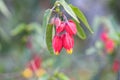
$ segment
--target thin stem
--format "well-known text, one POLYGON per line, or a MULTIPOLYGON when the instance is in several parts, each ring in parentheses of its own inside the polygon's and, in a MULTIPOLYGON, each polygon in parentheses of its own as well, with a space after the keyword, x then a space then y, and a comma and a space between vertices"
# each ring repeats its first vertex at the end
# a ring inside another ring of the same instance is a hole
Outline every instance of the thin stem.
POLYGON ((66 22, 68 22, 68 21, 67 17, 63 14, 63 17, 66 22))
POLYGON ((56 6, 54 6, 50 9, 53 11, 56 6))

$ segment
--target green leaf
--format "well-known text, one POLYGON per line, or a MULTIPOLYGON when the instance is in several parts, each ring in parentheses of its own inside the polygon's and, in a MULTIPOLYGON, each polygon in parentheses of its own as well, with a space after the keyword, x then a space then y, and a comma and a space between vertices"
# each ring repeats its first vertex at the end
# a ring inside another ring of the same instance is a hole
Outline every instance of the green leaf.
POLYGON ((9 12, 8 8, 5 3, 4 0, 0 0, 0 12, 2 12, 6 17, 10 17, 11 15, 10 10, 9 12))
POLYGON ((48 24, 46 30, 46 44, 48 49, 50 53, 50 54, 54 54, 54 52, 52 46, 52 35, 53 25, 52 24, 48 24))
POLYGON ((43 27, 47 27, 49 21, 52 11, 51 9, 47 9, 45 12, 43 19, 43 24, 42 25, 43 27))
POLYGON ((59 73, 58 76, 60 80, 70 80, 67 76, 62 73, 59 73))
POLYGON ((69 6, 70 6, 79 19, 81 20, 91 33, 93 33, 93 31, 90 27, 87 20, 82 11, 78 8, 70 4, 69 6))
POLYGON ((60 0, 59 2, 63 7, 68 14, 72 17, 79 23, 80 23, 76 15, 71 8, 64 0, 60 0))
POLYGON ((75 24, 76 22, 77 33, 78 37, 82 39, 86 39, 86 35, 83 29, 80 25, 79 23, 74 20, 75 24))

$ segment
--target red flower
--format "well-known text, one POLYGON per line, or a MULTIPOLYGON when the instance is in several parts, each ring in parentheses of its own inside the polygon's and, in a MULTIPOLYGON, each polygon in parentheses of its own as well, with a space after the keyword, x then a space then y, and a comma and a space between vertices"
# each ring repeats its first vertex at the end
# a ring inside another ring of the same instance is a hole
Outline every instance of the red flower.
POLYGON ((59 33, 63 31, 65 26, 65 23, 63 22, 58 26, 56 26, 56 32, 59 33))
POLYGON ((76 34, 77 30, 76 28, 76 24, 71 20, 70 20, 66 23, 65 28, 66 32, 70 34, 71 35, 76 34))
POLYGON ((59 54, 62 48, 62 40, 61 36, 55 35, 53 39, 52 44, 54 51, 56 55, 60 55, 59 54))
POLYGON ((113 52, 113 51, 115 47, 115 42, 111 39, 110 39, 106 41, 105 44, 106 51, 109 53, 113 52))
POLYGON ((71 36, 67 33, 65 33, 62 38, 63 42, 63 46, 67 51, 67 53, 72 54, 73 51, 74 41, 72 37, 73 36, 71 36))
POLYGON ((120 64, 118 60, 115 60, 113 64, 112 68, 114 72, 118 72, 120 67, 120 64))
POLYGON ((55 24, 53 25, 58 26, 61 24, 61 21, 59 17, 53 17, 51 20, 51 24, 55 24))
POLYGON ((33 71, 34 71, 40 68, 41 67, 41 63, 42 61, 40 57, 36 56, 35 55, 33 59, 29 64, 29 68, 33 71))
POLYGON ((109 39, 108 34, 107 32, 102 32, 100 36, 101 40, 104 42, 105 42, 109 39))
POLYGON ((45 70, 41 68, 41 62, 42 62, 41 58, 37 55, 35 55, 37 54, 33 55, 33 60, 30 61, 26 68, 22 73, 22 74, 25 78, 29 78, 33 77, 33 73, 37 76, 35 77, 40 77, 44 75, 45 74, 45 70))
POLYGON ((76 35, 77 29, 76 28, 76 24, 71 20, 70 20, 67 22, 61 21, 60 18, 56 17, 58 18, 53 18, 51 19, 51 23, 55 25, 56 29, 56 33, 52 41, 52 45, 55 53, 57 55, 59 55, 60 52, 63 46, 64 46, 64 47, 67 51, 67 53, 72 54, 73 49, 74 41, 72 37, 75 33, 76 35))

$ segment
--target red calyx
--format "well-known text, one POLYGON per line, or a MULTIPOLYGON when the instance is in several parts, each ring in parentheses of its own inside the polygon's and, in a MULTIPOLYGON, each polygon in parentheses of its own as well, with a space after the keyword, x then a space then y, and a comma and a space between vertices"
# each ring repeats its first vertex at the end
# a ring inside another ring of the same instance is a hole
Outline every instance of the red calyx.
POLYGON ((104 42, 105 42, 109 39, 108 34, 107 32, 102 32, 100 36, 101 40, 104 42))
POLYGON ((65 26, 65 23, 63 22, 58 26, 56 26, 56 32, 59 33, 63 31, 65 26))
POLYGON ((120 64, 118 60, 115 60, 113 64, 112 68, 114 72, 118 72, 120 67, 120 64))
POLYGON ((67 33, 65 33, 62 38, 63 42, 63 46, 67 51, 68 54, 72 54, 74 43, 74 39, 71 37, 73 36, 71 36, 67 33))
POLYGON ((52 44, 54 51, 56 55, 60 55, 59 54, 62 48, 62 40, 61 36, 55 35, 53 39, 52 44))
POLYGON ((32 61, 31 60, 28 67, 33 71, 37 70, 41 67, 41 63, 42 61, 40 57, 36 56, 35 55, 32 61))
POLYGON ((115 43, 112 39, 108 39, 105 43, 105 47, 107 52, 109 53, 113 52, 113 51, 115 47, 115 43))
POLYGON ((61 22, 60 18, 58 17, 53 17, 51 20, 51 24, 52 24, 56 26, 60 26, 61 22))
POLYGON ((76 24, 75 25, 74 21, 70 20, 66 23, 65 28, 66 32, 70 34, 71 35, 73 35, 77 33, 76 24))

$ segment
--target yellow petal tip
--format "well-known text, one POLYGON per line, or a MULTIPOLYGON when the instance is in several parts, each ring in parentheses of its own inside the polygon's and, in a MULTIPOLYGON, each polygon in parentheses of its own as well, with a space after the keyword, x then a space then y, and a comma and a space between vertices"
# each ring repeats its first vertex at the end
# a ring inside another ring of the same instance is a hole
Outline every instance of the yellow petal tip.
POLYGON ((68 55, 69 54, 72 54, 73 50, 74 49, 69 49, 71 50, 67 50, 68 55))
POLYGON ((59 55, 59 52, 57 51, 56 50, 55 55, 59 55))

